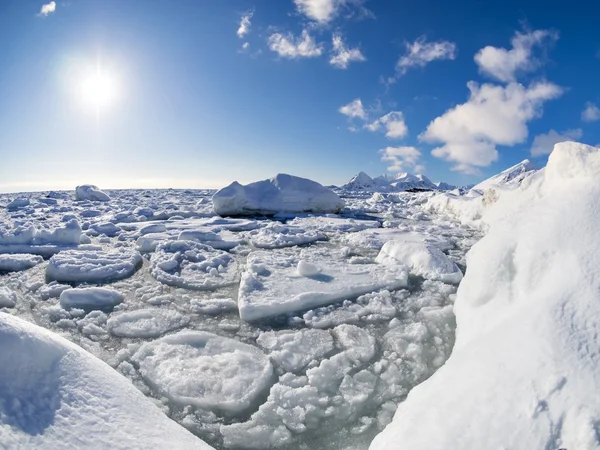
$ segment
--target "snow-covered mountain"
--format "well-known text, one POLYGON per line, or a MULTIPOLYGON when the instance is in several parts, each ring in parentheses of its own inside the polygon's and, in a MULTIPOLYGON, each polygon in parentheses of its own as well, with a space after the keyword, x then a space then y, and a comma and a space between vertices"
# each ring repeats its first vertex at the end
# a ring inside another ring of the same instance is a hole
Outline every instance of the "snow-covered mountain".
POLYGON ((358 190, 365 191, 405 191, 413 189, 428 190, 444 190, 453 189, 454 187, 442 182, 442 183, 435 184, 423 174, 416 174, 402 173, 392 176, 388 175, 384 175, 374 178, 372 178, 363 171, 356 175, 346 184, 341 187, 346 190, 356 191, 358 190))
POLYGON ((530 160, 526 159, 519 163, 487 179, 476 185, 472 188, 473 190, 482 191, 493 187, 517 185, 521 183, 523 180, 537 171, 537 169, 530 160))
POLYGON ((447 191, 457 189, 457 186, 451 185, 442 181, 434 183, 437 187, 438 190, 442 190, 447 191))

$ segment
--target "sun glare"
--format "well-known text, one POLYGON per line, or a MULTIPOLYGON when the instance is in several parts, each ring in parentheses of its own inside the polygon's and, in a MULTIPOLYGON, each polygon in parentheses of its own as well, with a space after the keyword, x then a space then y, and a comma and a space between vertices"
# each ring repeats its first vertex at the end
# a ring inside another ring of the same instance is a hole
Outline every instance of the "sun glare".
POLYGON ((98 69, 94 72, 86 75, 81 82, 79 92, 82 101, 87 105, 97 110, 104 109, 110 106, 117 100, 118 94, 118 84, 116 78, 113 74, 98 69))

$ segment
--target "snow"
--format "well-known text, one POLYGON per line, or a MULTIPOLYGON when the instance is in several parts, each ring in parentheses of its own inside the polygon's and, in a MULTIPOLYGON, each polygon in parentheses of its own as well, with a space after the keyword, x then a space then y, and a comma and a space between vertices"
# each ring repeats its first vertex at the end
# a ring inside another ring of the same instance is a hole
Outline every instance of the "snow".
POLYGON ((66 449, 75 448, 98 449, 110 448, 119 449, 170 448, 187 449, 211 449, 206 444, 170 419, 126 379, 97 358, 59 336, 39 327, 7 314, 0 314, 0 412, 0 445, 4 448, 29 448, 66 449))
POLYGON ((407 173, 400 173, 394 176, 385 175, 373 179, 363 171, 356 175, 346 184, 342 186, 342 189, 349 191, 384 192, 389 191, 405 191, 410 189, 431 190, 444 189, 445 187, 440 188, 424 175, 420 174, 415 175, 407 173))
POLYGON ((496 188, 504 188, 517 186, 526 178, 535 173, 537 169, 530 160, 527 159, 481 182, 473 187, 472 190, 482 192, 487 189, 496 188))
POLYGON ((256 399, 273 383, 273 368, 267 357, 255 347, 231 339, 223 338, 211 333, 198 331, 183 331, 143 345, 134 355, 133 360, 139 366, 141 375, 155 388, 179 405, 194 405, 202 408, 232 415, 241 414, 253 406, 256 399))
POLYGON ((107 322, 108 331, 112 334, 118 336, 134 338, 152 338, 157 337, 169 331, 186 326, 189 323, 190 319, 175 311, 159 309, 139 309, 134 311, 127 311, 121 312, 111 315, 107 322))
POLYGON ((75 197, 77 201, 83 201, 87 200, 91 201, 106 202, 110 200, 110 197, 96 186, 94 185, 82 185, 76 187, 75 192, 75 197))
POLYGON ((18 224, 12 227, 7 226, 0 222, 0 252, 9 253, 30 253, 45 256, 49 256, 63 249, 77 247, 80 243, 82 229, 76 219, 71 219, 64 224, 51 228, 44 228, 29 222, 18 224))
POLYGON ((123 302, 124 298, 122 294, 112 289, 93 287, 88 288, 77 288, 65 290, 60 294, 60 304, 65 308, 99 309, 111 308, 120 303, 123 302))
POLYGON ((171 286, 201 290, 212 289, 232 285, 239 279, 238 272, 238 265, 234 258, 228 253, 197 242, 175 240, 177 241, 168 241, 158 245, 155 252, 151 257, 152 275, 160 282, 171 286))
POLYGON ((129 277, 138 269, 142 261, 141 255, 135 251, 91 251, 67 250, 54 255, 50 260, 46 268, 46 275, 48 279, 58 281, 73 282, 103 283, 129 277))
POLYGON ((548 449, 599 449, 600 400, 595 393, 600 385, 600 364, 598 360, 600 316, 599 291, 600 241, 597 230, 600 213, 600 188, 597 182, 600 172, 600 149, 567 141, 556 145, 545 169, 533 175, 518 189, 505 193, 487 209, 483 218, 489 226, 488 232, 469 252, 467 259, 469 269, 458 291, 455 307, 457 326, 456 344, 450 358, 430 379, 413 389, 397 411, 392 424, 374 440, 370 448, 375 450, 403 448, 432 450, 473 448, 548 449))
POLYGON ((415 275, 421 276, 427 279, 438 280, 448 283, 458 284, 463 279, 463 274, 455 263, 437 247, 431 244, 423 242, 413 242, 406 240, 395 240, 386 242, 383 246, 376 260, 379 264, 402 264, 408 267, 410 272, 415 275))
POLYGON ((29 269, 44 261, 41 256, 28 254, 0 254, 0 271, 21 271, 29 269))
POLYGON ((270 251, 256 251, 248 255, 246 267, 241 279, 238 301, 240 316, 243 320, 253 320, 328 304, 359 296, 366 293, 382 289, 396 289, 407 285, 407 272, 403 266, 386 266, 374 264, 350 264, 341 257, 334 256, 325 248, 310 247, 305 249, 286 249, 270 251), (310 264, 317 267, 311 267, 311 272, 318 272, 313 276, 304 276, 298 273, 299 262, 300 266, 310 264))
POLYGON ((205 244, 216 249, 229 250, 239 245, 239 241, 226 241, 218 234, 209 230, 184 230, 178 235, 178 240, 191 240, 205 244))
POLYGON ((6 307, 9 308, 13 308, 16 304, 17 300, 17 296, 15 292, 6 287, 0 285, 0 308, 6 307))
POLYGON ((257 248, 273 249, 303 245, 327 239, 326 235, 319 231, 306 230, 302 227, 284 225, 277 222, 273 222, 262 228, 250 231, 244 233, 244 237, 250 240, 253 246, 257 248))
POLYGON ((299 213, 305 212, 324 213, 339 213, 344 207, 344 202, 336 194, 314 181, 285 174, 278 174, 274 178, 253 183, 243 186, 236 182, 218 191, 213 197, 214 212, 221 216, 252 215, 272 215, 280 212, 299 213))

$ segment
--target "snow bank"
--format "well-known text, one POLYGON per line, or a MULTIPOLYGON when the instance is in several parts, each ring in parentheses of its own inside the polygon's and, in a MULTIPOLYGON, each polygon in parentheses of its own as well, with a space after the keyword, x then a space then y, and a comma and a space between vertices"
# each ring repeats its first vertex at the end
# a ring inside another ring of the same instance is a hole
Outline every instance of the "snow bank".
POLYGON ((57 281, 76 282, 101 283, 126 278, 132 275, 142 263, 142 256, 137 251, 90 251, 68 250, 54 255, 50 260, 46 268, 46 275, 48 279, 57 281))
POLYGON ((395 289, 406 286, 408 278, 406 268, 402 266, 386 266, 375 264, 350 264, 341 257, 332 256, 329 249, 311 247, 303 249, 288 249, 252 252, 248 255, 246 269, 241 278, 238 300, 239 316, 244 320, 253 320, 328 304, 359 296, 366 293, 382 289, 395 289))
POLYGON ((28 254, 0 254, 0 271, 6 271, 13 272, 26 270, 33 267, 39 263, 43 262, 43 258, 41 256, 28 254))
POLYGON ((257 348, 231 339, 220 337, 211 333, 198 331, 183 331, 143 345, 134 355, 133 360, 139 367, 142 377, 152 386, 174 402, 182 406, 191 405, 201 408, 228 414, 240 414, 252 406, 257 398, 272 384, 273 369, 268 357, 257 348))
POLYGON ((215 213, 222 216, 233 215, 272 215, 279 212, 296 213, 310 212, 319 213, 338 213, 345 207, 342 199, 334 193, 320 184, 311 180, 284 174, 278 174, 274 178, 253 183, 242 187, 237 181, 215 193, 212 199, 215 213))
POLYGON ((410 272, 417 276, 421 276, 427 279, 436 280, 457 285, 463 279, 463 274, 455 263, 437 247, 429 243, 404 240, 393 240, 385 243, 376 259, 378 263, 387 265, 402 264, 408 267, 410 272))
POLYGON ((75 193, 75 197, 77 201, 82 201, 86 200, 104 202, 109 201, 110 197, 96 186, 94 185, 82 185, 76 187, 75 193))
POLYGON ((0 444, 1 448, 92 449, 147 449, 152 448, 211 449, 206 444, 168 418, 129 381, 101 361, 70 342, 44 329, 7 314, 0 314, 0 444))
POLYGON ((597 394, 600 387, 600 303, 597 296, 600 291, 600 236, 597 231, 600 218, 600 149, 566 141, 556 145, 545 170, 531 177, 524 187, 502 196, 485 215, 490 225, 489 233, 468 252, 468 272, 458 290, 455 308, 457 327, 456 343, 451 357, 431 378, 411 391, 406 401, 399 406, 393 421, 372 443, 371 450, 406 448, 413 450, 508 448, 513 450, 546 449, 600 449, 600 398, 597 394))

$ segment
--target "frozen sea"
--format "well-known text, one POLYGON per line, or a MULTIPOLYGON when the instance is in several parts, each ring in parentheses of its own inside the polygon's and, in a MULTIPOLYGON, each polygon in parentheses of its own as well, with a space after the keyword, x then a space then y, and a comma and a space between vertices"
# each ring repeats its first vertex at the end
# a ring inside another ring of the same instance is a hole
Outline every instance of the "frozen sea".
POLYGON ((455 320, 452 307, 461 272, 466 273, 465 254, 481 236, 478 229, 459 224, 450 217, 422 210, 432 192, 377 194, 337 191, 347 204, 341 215, 284 215, 272 217, 222 218, 214 214, 210 190, 107 190, 109 201, 76 200, 73 192, 50 192, 0 195, 0 310, 20 317, 63 336, 109 364, 155 402, 168 416, 217 449, 249 448, 364 449, 391 420, 396 409, 412 388, 429 377, 448 359, 454 344, 455 320))

